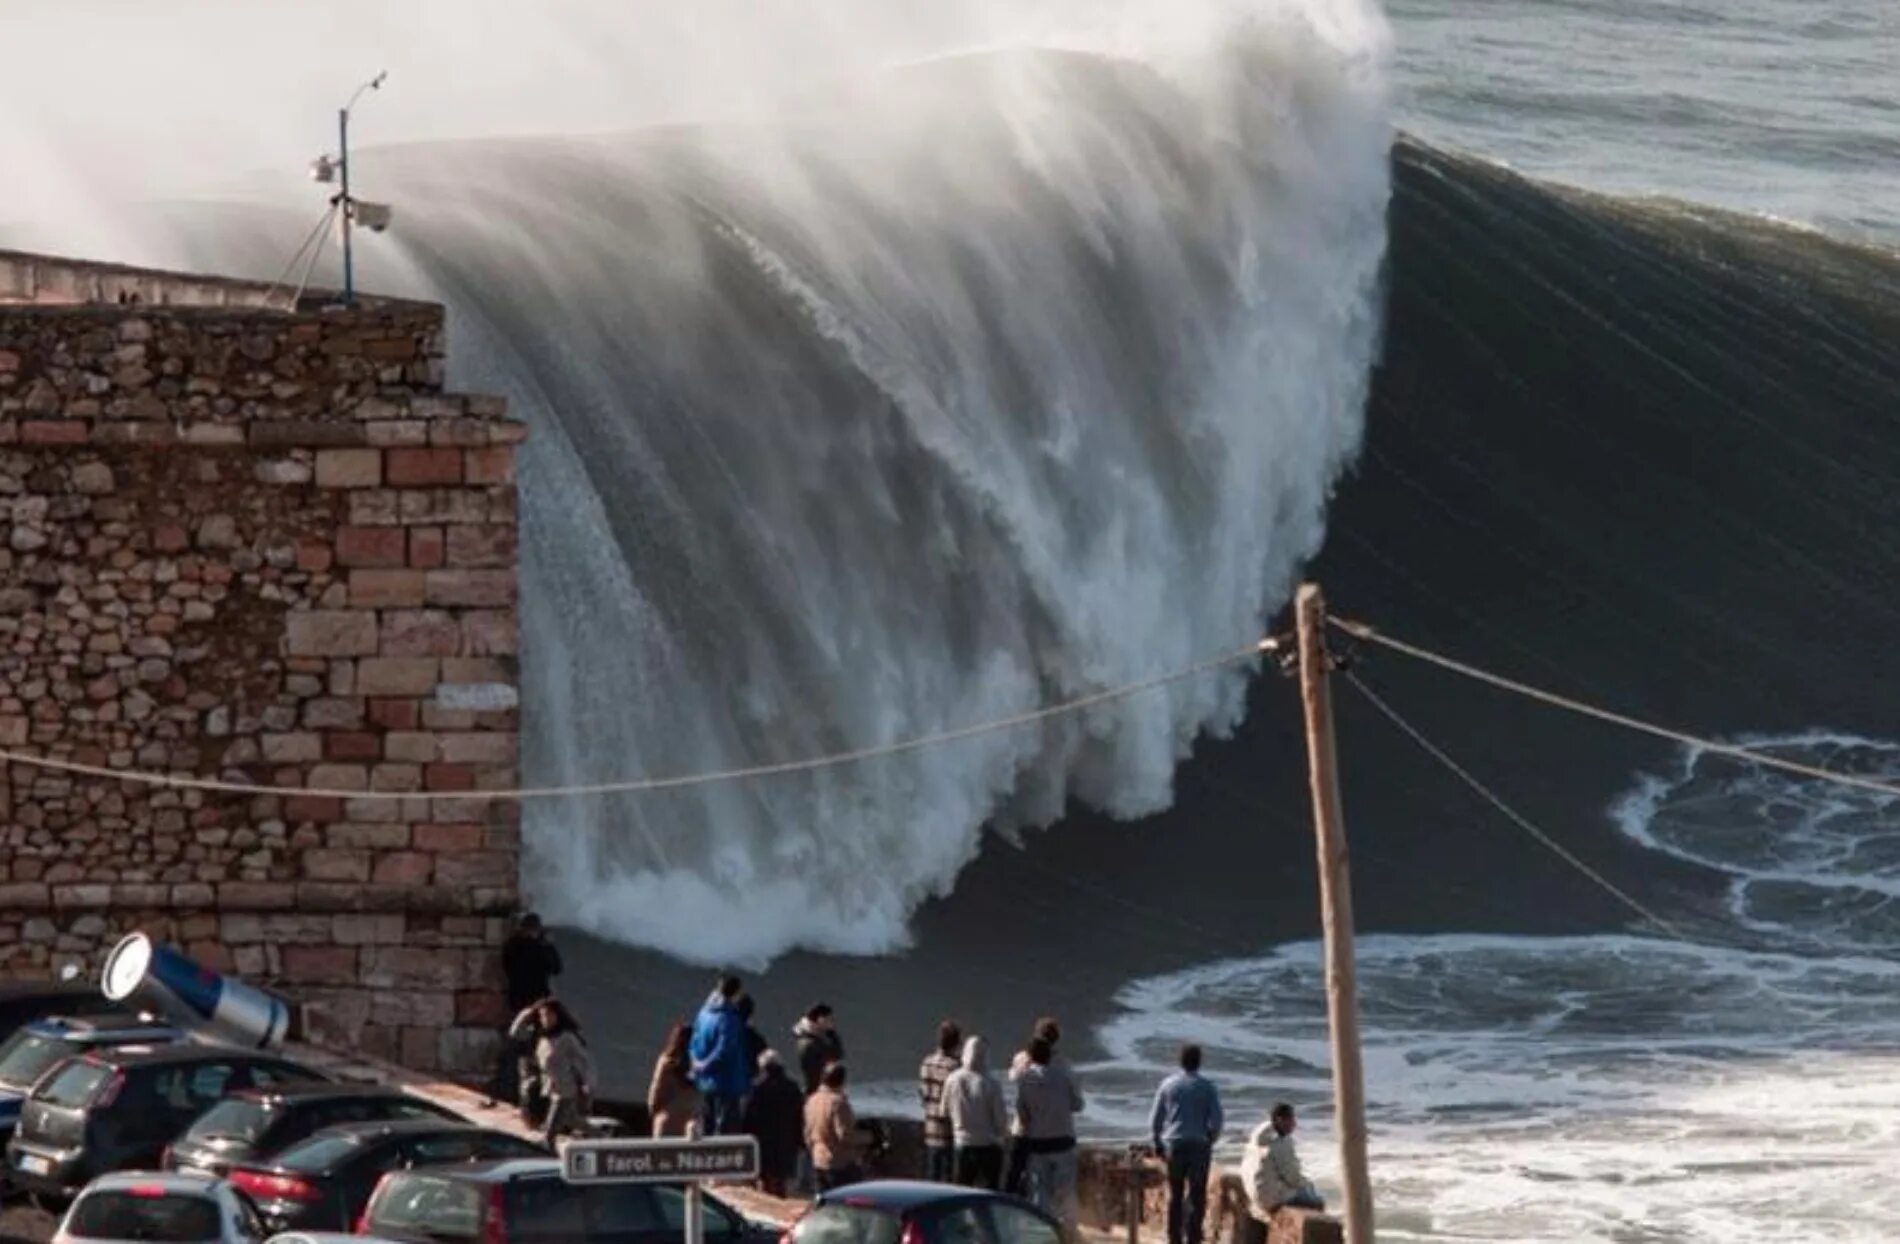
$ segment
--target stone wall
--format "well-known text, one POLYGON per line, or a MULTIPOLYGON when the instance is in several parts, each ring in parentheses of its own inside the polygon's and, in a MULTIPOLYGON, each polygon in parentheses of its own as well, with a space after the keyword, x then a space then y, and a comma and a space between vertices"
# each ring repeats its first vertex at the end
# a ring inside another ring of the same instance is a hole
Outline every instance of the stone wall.
POLYGON ((308 1003, 311 1029, 419 1067, 468 1068, 502 1018, 493 959, 516 899, 519 821, 513 802, 407 796, 517 785, 514 445, 522 436, 498 399, 443 393, 442 309, 388 300, 300 315, 254 307, 50 306, 0 301, 0 749, 92 766, 332 792, 302 796, 181 789, 11 764, 0 767, 0 975, 38 975, 73 961, 90 968, 121 932, 144 927, 207 962, 308 1003))

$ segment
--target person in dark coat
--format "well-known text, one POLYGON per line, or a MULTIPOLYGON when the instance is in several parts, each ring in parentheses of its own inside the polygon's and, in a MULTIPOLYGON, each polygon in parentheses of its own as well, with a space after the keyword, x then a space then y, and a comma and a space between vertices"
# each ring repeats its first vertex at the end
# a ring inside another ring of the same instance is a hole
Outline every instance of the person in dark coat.
POLYGON ((768 1049, 761 1056, 759 1062, 761 1073, 746 1106, 744 1130, 758 1141, 760 1153, 760 1189, 769 1195, 784 1198, 798 1172, 803 1149, 804 1107, 805 1095, 788 1074, 777 1052, 768 1049))
POLYGON ((538 914, 529 911, 520 917, 515 932, 508 938, 501 951, 502 965, 509 1012, 514 1014, 552 995, 552 979, 562 973, 563 965, 559 951, 548 938, 538 914))
POLYGON ((769 1048, 769 1043, 757 1029, 752 1021, 757 1007, 754 998, 747 993, 739 998, 738 1009, 745 1026, 744 1031, 747 1065, 756 1072, 761 1066, 760 1060, 769 1048))
POLYGON ((818 1003, 810 1008, 794 1028, 804 1090, 807 1095, 817 1092, 826 1068, 833 1063, 843 1062, 845 1055, 842 1040, 835 1027, 833 1010, 828 1004, 818 1003))

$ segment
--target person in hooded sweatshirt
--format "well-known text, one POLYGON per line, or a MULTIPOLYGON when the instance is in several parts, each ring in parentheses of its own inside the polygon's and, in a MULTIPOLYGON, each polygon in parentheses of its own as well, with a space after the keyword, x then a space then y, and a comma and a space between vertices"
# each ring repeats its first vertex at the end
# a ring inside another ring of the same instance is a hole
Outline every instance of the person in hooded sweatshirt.
POLYGON ((808 1096, 818 1090, 825 1068, 833 1063, 842 1062, 845 1056, 842 1040, 835 1027, 833 1008, 822 1002, 811 1007, 793 1029, 804 1090, 808 1096))
POLYGON ((1000 1191, 1002 1182, 1004 1145, 1010 1124, 1002 1085, 988 1069, 987 1044, 982 1037, 972 1035, 964 1044, 960 1066, 943 1084, 943 1099, 953 1132, 956 1184, 968 1187, 1000 1191))
POLYGON ((1061 1223, 1068 1238, 1075 1238, 1079 1213, 1077 1198, 1078 1162, 1075 1115, 1084 1108, 1084 1098, 1067 1063, 1056 1060, 1051 1042, 1039 1036, 1029 1044, 1027 1064, 1016 1079, 1019 1144, 1025 1156, 1025 1178, 1030 1200, 1061 1223))
POLYGON ((1273 1212, 1284 1206, 1323 1210, 1324 1202, 1304 1176, 1294 1145, 1292 1134, 1296 1126, 1295 1110, 1291 1104, 1282 1102, 1275 1105, 1268 1120, 1252 1133, 1244 1150, 1240 1173, 1249 1196, 1251 1216, 1261 1222, 1270 1224, 1273 1212))
POLYGON ((760 1056, 760 1076, 747 1103, 745 1113, 745 1131, 758 1141, 760 1156, 760 1189, 769 1195, 784 1199, 798 1171, 803 1148, 805 1094, 789 1076, 778 1053, 769 1049, 760 1056))
POLYGON ((703 1098, 703 1130, 706 1135, 734 1135, 742 1129, 744 1100, 752 1085, 752 1071, 747 1056, 746 1020, 741 1012, 742 984, 737 976, 725 976, 697 1015, 690 1045, 691 1067, 694 1080, 703 1098))

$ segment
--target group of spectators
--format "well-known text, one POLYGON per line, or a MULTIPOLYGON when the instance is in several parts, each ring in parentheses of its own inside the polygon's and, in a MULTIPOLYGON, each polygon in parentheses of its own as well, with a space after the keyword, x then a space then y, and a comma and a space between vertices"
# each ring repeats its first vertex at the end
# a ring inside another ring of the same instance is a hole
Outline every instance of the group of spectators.
MULTIPOLYGON (((653 1069, 646 1100, 653 1136, 751 1134, 759 1143, 761 1188, 774 1196, 825 1191, 861 1180, 877 1133, 860 1125, 848 1096, 844 1045, 829 1004, 811 1005, 792 1028, 796 1073, 754 1025, 755 1005, 738 976, 723 976, 691 1022, 672 1026, 653 1069)), ((1061 1025, 1044 1016, 1008 1064, 1005 1084, 991 1068, 987 1040, 944 1020, 917 1076, 923 1117, 926 1180, 1022 1194, 1073 1232, 1077 1221, 1077 1117, 1086 1103, 1072 1065, 1058 1053, 1061 1025)), ((510 1002, 518 1013, 508 1032, 523 1115, 542 1126, 550 1142, 584 1128, 596 1086, 594 1063, 579 1025, 550 989, 562 960, 535 915, 524 916, 502 952, 510 1002)), ((1179 1068, 1158 1087, 1151 1112, 1152 1145, 1167 1165, 1169 1244, 1202 1244, 1213 1153, 1225 1125, 1218 1090, 1202 1073, 1202 1049, 1189 1044, 1180 1051, 1179 1068)), ((1281 1102, 1247 1140, 1241 1170, 1255 1218, 1264 1222, 1281 1206, 1324 1207, 1303 1174, 1291 1139, 1297 1122, 1292 1105, 1281 1102)))

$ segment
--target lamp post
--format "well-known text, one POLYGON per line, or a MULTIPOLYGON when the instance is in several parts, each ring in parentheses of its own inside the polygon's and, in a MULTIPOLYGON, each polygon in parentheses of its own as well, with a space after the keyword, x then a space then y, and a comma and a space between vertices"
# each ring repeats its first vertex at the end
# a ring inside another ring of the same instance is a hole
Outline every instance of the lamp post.
POLYGON ((352 218, 354 207, 350 193, 348 131, 350 112, 365 91, 379 89, 388 74, 383 71, 359 87, 339 113, 339 151, 338 170, 340 181, 341 230, 343 263, 343 286, 342 299, 345 306, 353 305, 354 296, 352 236, 352 218))

